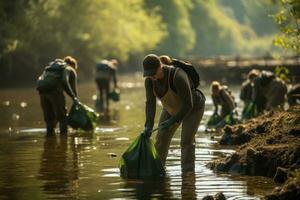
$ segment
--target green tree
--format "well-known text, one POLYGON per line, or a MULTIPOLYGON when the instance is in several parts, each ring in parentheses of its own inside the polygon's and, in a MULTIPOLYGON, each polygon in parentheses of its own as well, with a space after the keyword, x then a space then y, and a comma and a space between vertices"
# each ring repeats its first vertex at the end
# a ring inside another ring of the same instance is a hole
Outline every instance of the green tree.
POLYGON ((167 36, 161 41, 156 49, 159 53, 164 54, 168 54, 174 56, 186 56, 190 50, 194 47, 195 43, 195 33, 192 26, 190 19, 189 10, 191 8, 192 4, 191 0, 145 0, 146 4, 148 8, 155 9, 162 17, 163 22, 166 26, 167 32, 167 36))
MULTIPOLYGON (((232 55, 260 55, 272 50, 272 34, 264 34, 256 30, 250 21, 258 19, 250 17, 250 14, 246 15, 245 13, 250 13, 250 9, 253 13, 258 12, 263 8, 263 4, 248 3, 250 1, 235 1, 230 3, 224 0, 209 0, 205 1, 197 0, 193 0, 193 6, 190 12, 192 24, 196 34, 196 43, 195 48, 190 52, 194 55, 207 56, 232 55), (234 2, 239 4, 235 6, 234 2), (235 11, 241 9, 241 12, 235 11), (244 15, 242 14, 243 10, 245 11, 244 15), (248 6, 253 9, 247 8, 248 6)), ((267 18, 266 14, 264 18, 267 18)), ((263 18, 259 20, 265 20, 263 18)))
POLYGON ((71 55, 77 58, 81 66, 81 72, 90 78, 94 67, 95 63, 104 58, 114 57, 126 62, 130 54, 140 53, 156 47, 158 43, 165 35, 164 26, 161 22, 161 18, 151 9, 145 10, 143 0, 116 1, 104 0, 81 1, 79 0, 54 0, 50 1, 44 0, 26 0, 6 1, 0 0, 0 7, 1 38, 0 47, 0 65, 1 73, 0 81, 5 82, 13 77, 17 80, 26 80, 34 82, 35 78, 45 65, 54 58, 71 55), (25 71, 26 77, 23 76, 25 71))
POLYGON ((278 24, 281 31, 281 34, 276 35, 275 39, 274 40, 274 44, 281 47, 285 49, 291 50, 299 54, 300 52, 300 1, 298 0, 280 0, 282 8, 277 14, 273 15, 273 16, 275 20, 278 24))

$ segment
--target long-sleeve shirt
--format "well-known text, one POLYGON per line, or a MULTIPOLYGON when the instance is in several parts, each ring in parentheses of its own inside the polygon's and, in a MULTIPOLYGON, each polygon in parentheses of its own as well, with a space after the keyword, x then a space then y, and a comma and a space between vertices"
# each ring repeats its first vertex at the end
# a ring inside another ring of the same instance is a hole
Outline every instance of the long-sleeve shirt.
POLYGON ((113 79, 114 86, 116 89, 117 85, 117 77, 116 72, 117 70, 115 68, 111 67, 111 75, 113 79))
POLYGON ((117 85, 117 70, 115 66, 107 60, 102 60, 101 62, 96 65, 96 73, 95 71, 96 77, 95 77, 97 80, 108 81, 110 82, 112 78, 112 80, 116 89, 117 85))
POLYGON ((67 66, 64 71, 62 80, 63 84, 62 83, 64 91, 72 98, 78 97, 77 96, 77 75, 76 70, 69 66, 67 66))
MULTIPOLYGON (((195 105, 193 104, 201 104, 201 101, 194 101, 194 99, 200 99, 194 95, 198 95, 191 90, 191 86, 190 81, 186 73, 182 70, 177 68, 178 71, 174 77, 170 76, 170 82, 172 82, 171 87, 181 100, 182 106, 180 110, 176 115, 171 117, 174 121, 178 122, 182 121, 187 114, 192 110, 195 105)), ((145 78, 146 100, 146 109, 145 107, 146 114, 146 118, 145 127, 153 128, 156 111, 156 97, 154 93, 154 90, 158 98, 163 97, 166 93, 168 89, 168 85, 170 84, 168 80, 169 72, 170 70, 174 70, 176 69, 164 66, 163 69, 164 77, 160 80, 152 80, 149 78, 145 78)))
POLYGON ((217 95, 214 95, 213 93, 212 97, 213 103, 215 107, 215 112, 218 112, 218 105, 220 105, 224 108, 226 108, 226 110, 233 111, 235 107, 235 103, 233 98, 232 97, 225 89, 221 89, 217 95))
POLYGON ((244 102, 248 102, 251 101, 252 95, 252 85, 250 80, 245 80, 247 81, 243 82, 241 89, 240 95, 240 99, 244 101, 244 102))

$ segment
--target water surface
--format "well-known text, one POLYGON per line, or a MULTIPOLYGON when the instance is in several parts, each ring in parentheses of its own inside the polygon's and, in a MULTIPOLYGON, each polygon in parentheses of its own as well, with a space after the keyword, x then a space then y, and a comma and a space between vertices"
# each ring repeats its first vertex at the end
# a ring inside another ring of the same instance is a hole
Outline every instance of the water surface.
MULTIPOLYGON (((144 119, 144 91, 141 75, 129 77, 121 77, 121 102, 112 104, 111 119, 109 123, 100 123, 94 133, 71 132, 67 137, 58 136, 54 137, 45 137, 45 131, 38 96, 34 89, 11 89, 1 90, 0 103, 0 199, 162 199, 194 199, 223 192, 228 199, 259 199, 274 187, 273 181, 269 178, 222 174, 216 174, 205 166, 209 161, 234 153, 234 148, 217 145, 216 137, 204 132, 204 125, 211 112, 211 99, 207 95, 206 110, 198 132, 196 136, 196 169, 195 174, 182 175, 180 165, 180 129, 173 138, 166 165, 167 175, 165 179, 158 181, 125 180, 119 177, 119 171, 117 167, 120 156, 143 129, 144 119)), ((92 107, 94 106, 92 98, 96 88, 92 82, 88 84, 81 84, 79 88, 80 100, 92 107)), ((208 95, 208 87, 203 87, 204 93, 208 95)), ((237 96, 237 92, 233 93, 237 96)))

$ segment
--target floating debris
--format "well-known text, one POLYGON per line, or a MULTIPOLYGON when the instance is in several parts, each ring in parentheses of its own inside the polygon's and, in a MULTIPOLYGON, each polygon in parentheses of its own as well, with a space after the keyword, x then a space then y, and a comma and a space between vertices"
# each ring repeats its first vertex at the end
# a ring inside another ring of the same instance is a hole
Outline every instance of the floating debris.
POLYGON ((21 101, 20 106, 23 108, 27 107, 27 103, 26 102, 22 102, 21 101))
POLYGON ((15 121, 19 120, 20 119, 20 115, 19 115, 15 113, 12 115, 12 119, 15 121))
POLYGON ((95 93, 92 97, 93 102, 94 101, 97 100, 97 95, 95 93))
POLYGON ((28 128, 30 129, 27 128, 25 129, 20 129, 20 133, 45 133, 46 131, 46 129, 44 128, 28 128))
POLYGON ((121 141, 128 141, 130 139, 126 137, 119 137, 121 138, 117 138, 114 140, 121 141))
POLYGON ((126 110, 130 110, 131 109, 130 105, 126 105, 125 108, 126 110))
POLYGON ((109 127, 105 128, 100 128, 96 127, 95 132, 98 132, 96 133, 101 132, 114 132, 120 130, 120 128, 116 127, 118 128, 113 128, 109 127))
POLYGON ((10 101, 4 101, 1 103, 5 106, 10 106, 10 101))
POLYGON ((112 157, 116 157, 118 156, 114 153, 107 153, 108 156, 112 157))

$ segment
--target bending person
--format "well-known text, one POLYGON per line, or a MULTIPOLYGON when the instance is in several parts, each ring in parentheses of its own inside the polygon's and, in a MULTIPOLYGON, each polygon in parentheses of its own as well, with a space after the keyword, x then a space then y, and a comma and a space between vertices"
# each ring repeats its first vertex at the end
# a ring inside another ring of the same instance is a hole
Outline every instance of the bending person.
POLYGON ((78 66, 76 60, 70 56, 68 56, 63 59, 64 60, 58 59, 50 63, 50 65, 46 67, 43 73, 39 78, 37 88, 39 92, 40 100, 45 122, 46 122, 47 135, 53 135, 54 133, 57 122, 59 122, 59 128, 61 134, 67 134, 68 129, 67 125, 67 113, 65 96, 64 95, 64 91, 74 100, 72 101, 78 102, 77 95, 77 72, 78 66))
POLYGON ((287 93, 287 87, 285 83, 279 78, 275 76, 275 74, 269 71, 262 71, 259 76, 254 79, 253 81, 254 87, 253 85, 252 100, 255 102, 259 101, 263 96, 266 100, 265 107, 266 110, 270 110, 278 106, 283 107, 285 100, 285 96, 287 93))
POLYGON ((152 128, 153 128, 156 111, 156 99, 160 100, 163 106, 159 121, 159 126, 160 128, 156 137, 156 141, 155 145, 163 164, 165 165, 171 140, 177 128, 182 124, 181 139, 181 166, 183 172, 194 171, 195 149, 195 135, 203 115, 205 98, 199 90, 192 89, 190 80, 187 74, 182 69, 166 66, 161 63, 160 59, 157 55, 151 54, 145 57, 143 61, 143 65, 145 81, 146 97, 146 117, 145 128, 143 134, 150 137, 152 128))
POLYGON ((111 89, 110 84, 112 80, 114 84, 114 89, 118 88, 117 87, 117 78, 116 74, 118 62, 114 59, 109 61, 107 60, 103 60, 99 63, 96 66, 96 75, 95 79, 99 94, 100 105, 98 110, 101 112, 105 111, 105 115, 109 113, 109 95, 111 91, 111 89))

